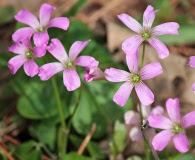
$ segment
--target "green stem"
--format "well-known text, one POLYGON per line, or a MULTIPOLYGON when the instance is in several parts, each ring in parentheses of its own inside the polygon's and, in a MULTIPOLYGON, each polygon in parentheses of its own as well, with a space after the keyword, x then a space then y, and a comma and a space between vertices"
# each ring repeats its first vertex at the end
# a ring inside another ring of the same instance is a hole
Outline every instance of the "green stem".
POLYGON ((140 68, 144 67, 143 66, 145 54, 145 48, 146 42, 144 40, 143 44, 142 57, 141 65, 140 68))
POLYGON ((166 159, 169 160, 169 155, 167 147, 166 146, 165 151, 164 149, 166 159))
MULTIPOLYGON (((64 118, 63 110, 61 101, 58 88, 56 82, 55 78, 53 76, 51 79, 53 88, 54 90, 55 95, 57 103, 59 115, 61 123, 62 130, 60 128, 59 131, 60 132, 62 131, 62 134, 66 134, 66 126, 64 118)), ((60 146, 59 150, 61 159, 65 156, 66 150, 67 140, 67 136, 65 136, 65 140, 64 141, 62 140, 59 142, 62 143, 58 146, 60 146)))
MULTIPOLYGON (((150 155, 147 143, 145 139, 144 140, 144 144, 145 152, 146 160, 150 160, 150 155)), ((143 66, 145 53, 145 44, 146 44, 144 40, 143 44, 142 57, 140 68, 144 67, 143 66)), ((139 114, 140 112, 141 126, 142 126, 143 117, 142 112, 142 106, 141 108, 142 105, 140 101, 139 102, 139 107, 140 111, 139 114)))
POLYGON ((67 128, 70 129, 72 122, 74 116, 77 110, 80 103, 81 95, 82 89, 82 85, 79 89, 79 95, 75 106, 72 114, 68 123, 67 128))

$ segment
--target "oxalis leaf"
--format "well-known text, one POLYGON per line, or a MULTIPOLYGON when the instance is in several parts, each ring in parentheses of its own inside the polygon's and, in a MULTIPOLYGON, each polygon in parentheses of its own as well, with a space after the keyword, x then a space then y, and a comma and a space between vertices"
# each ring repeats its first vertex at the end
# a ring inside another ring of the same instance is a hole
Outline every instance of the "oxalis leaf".
POLYGON ((65 160, 90 160, 92 159, 81 155, 79 155, 76 153, 73 152, 68 154, 62 159, 65 160))
POLYGON ((114 133, 111 141, 110 144, 111 149, 112 153, 116 155, 122 152, 124 149, 126 145, 126 129, 124 124, 119 122, 120 121, 116 121, 115 124, 114 129, 114 133))
MULTIPOLYGON (((15 84, 22 95, 20 97, 18 101, 17 108, 19 112, 23 117, 31 119, 40 119, 49 118, 53 116, 58 115, 58 110, 56 100, 51 82, 50 80, 42 82, 43 81, 37 81, 33 79, 23 84, 19 83, 15 84)), ((67 97, 66 94, 66 89, 63 85, 62 78, 59 82, 60 87, 58 86, 61 89, 60 92, 65 94, 60 94, 64 97, 67 97)), ((67 117, 68 115, 68 110, 66 107, 65 98, 64 98, 62 102, 63 107, 65 116, 67 117)))
MULTIPOLYGON (((17 147, 15 153, 16 151, 17 155, 20 155, 18 156, 23 158, 21 159, 28 160, 42 160, 41 152, 41 148, 40 148, 39 144, 34 141, 30 141, 23 143, 21 146, 17 147)), ((17 158, 19 157, 16 157, 16 160, 21 160, 17 158)))

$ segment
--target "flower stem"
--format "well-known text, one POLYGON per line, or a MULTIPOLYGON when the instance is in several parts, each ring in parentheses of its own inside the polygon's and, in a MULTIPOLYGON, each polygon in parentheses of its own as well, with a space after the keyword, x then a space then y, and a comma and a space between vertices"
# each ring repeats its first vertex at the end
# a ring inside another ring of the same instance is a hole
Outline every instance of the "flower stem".
MULTIPOLYGON (((145 152, 146 160, 150 160, 150 156, 148 148, 147 143, 144 137, 144 144, 145 152)), ((142 105, 140 101, 139 102, 139 111, 140 109, 139 114, 140 112, 141 126, 142 126, 143 119, 142 110, 141 104, 142 105)))
MULTIPOLYGON (((55 78, 53 76, 51 79, 53 88, 54 90, 55 95, 57 103, 59 115, 61 123, 61 128, 63 129, 59 129, 59 132, 62 132, 63 135, 66 135, 66 125, 64 118, 63 110, 61 101, 58 88, 56 82, 55 78)), ((65 155, 67 142, 67 138, 66 136, 64 138, 66 139, 62 140, 62 139, 58 142, 61 144, 57 146, 61 146, 59 148, 59 154, 61 158, 62 159, 65 155)))
POLYGON ((144 67, 143 66, 145 53, 145 48, 146 42, 144 40, 143 44, 142 57, 141 64, 140 68, 144 67))
POLYGON ((70 129, 72 122, 74 116, 77 110, 80 103, 81 95, 82 89, 82 85, 79 89, 79 95, 75 106, 73 112, 67 125, 67 128, 70 129))

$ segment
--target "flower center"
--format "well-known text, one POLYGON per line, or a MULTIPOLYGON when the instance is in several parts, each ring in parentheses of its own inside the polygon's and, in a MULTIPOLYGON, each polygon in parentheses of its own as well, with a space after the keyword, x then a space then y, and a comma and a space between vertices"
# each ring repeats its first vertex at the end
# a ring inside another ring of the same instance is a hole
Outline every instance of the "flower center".
POLYGON ((180 125, 176 125, 173 129, 173 132, 177 134, 183 131, 183 129, 180 125))
POLYGON ((141 78, 139 74, 132 74, 131 77, 131 82, 136 83, 140 82, 141 78))
POLYGON ((148 40, 146 39, 150 38, 150 34, 146 32, 143 32, 141 35, 144 40, 148 40))
POLYGON ((68 62, 65 66, 66 69, 74 68, 72 67, 74 66, 72 62, 68 62))
POLYGON ((37 29, 37 32, 42 32, 46 29, 42 26, 39 26, 41 27, 37 29))
POLYGON ((32 50, 28 50, 25 54, 26 58, 28 59, 32 59, 33 57, 33 51, 32 50))

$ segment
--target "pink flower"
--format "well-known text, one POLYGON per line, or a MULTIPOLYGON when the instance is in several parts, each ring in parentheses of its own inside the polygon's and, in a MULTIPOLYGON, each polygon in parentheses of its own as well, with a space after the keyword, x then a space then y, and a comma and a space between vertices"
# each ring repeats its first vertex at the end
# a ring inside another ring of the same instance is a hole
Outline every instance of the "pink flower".
POLYGON ((105 76, 102 70, 98 68, 85 68, 86 74, 85 73, 84 78, 85 82, 89 82, 94 81, 101 80, 105 78, 105 76))
POLYGON ((182 118, 180 118, 180 110, 179 99, 177 98, 174 99, 170 98, 166 101, 166 108, 170 119, 161 115, 157 115, 153 114, 149 116, 148 121, 149 121, 149 125, 154 128, 165 129, 159 133, 153 138, 152 143, 155 149, 155 150, 162 151, 167 145, 172 138, 176 149, 180 152, 187 152, 189 149, 189 142, 185 134, 185 129, 190 126, 195 125, 195 111, 193 111, 187 114, 182 118))
POLYGON ((36 76, 34 75, 38 74, 38 68, 39 68, 37 64, 36 64, 34 60, 35 58, 39 58, 45 55, 46 51, 46 47, 42 46, 43 47, 36 47, 32 48, 29 37, 20 42, 17 42, 13 44, 13 45, 8 48, 9 51, 14 53, 18 55, 10 59, 8 63, 8 66, 11 71, 12 74, 15 74, 22 65, 24 64, 24 70, 27 75, 31 77, 36 76))
POLYGON ((97 67, 99 62, 94 59, 93 57, 89 56, 83 56, 77 57, 80 53, 86 46, 89 42, 91 40, 83 41, 85 42, 80 41, 76 41, 71 47, 69 53, 69 58, 62 44, 57 38, 51 40, 51 44, 48 48, 48 50, 54 57, 60 61, 61 62, 55 62, 46 64, 40 67, 40 70, 39 75, 41 80, 47 80, 57 73, 61 71, 63 71, 63 78, 64 84, 66 87, 68 91, 72 91, 80 87, 81 82, 78 74, 76 71, 75 67, 78 66, 86 67, 91 68, 95 68, 97 67))
POLYGON ((163 59, 167 57, 169 54, 169 52, 166 46, 160 40, 156 38, 156 36, 161 35, 169 34, 178 35, 178 31, 179 25, 178 23, 172 22, 164 23, 153 28, 151 28, 155 17, 156 12, 152 6, 150 4, 146 9, 143 16, 143 27, 133 18, 130 16, 126 14, 122 14, 118 15, 118 17, 126 26, 138 34, 127 39, 123 42, 122 47, 123 51, 127 54, 130 54, 136 51, 143 41, 147 41, 150 45, 154 47, 158 53, 159 57, 159 58, 163 59))
MULTIPOLYGON (((131 129, 129 133, 129 135, 132 141, 140 141, 142 137, 140 117, 140 114, 138 112, 132 111, 127 111, 124 116, 125 122, 128 125, 134 125, 131 129)), ((142 106, 142 111, 143 119, 147 119, 150 114, 163 114, 164 110, 161 106, 158 106, 154 107, 151 111, 151 107, 149 106, 143 106, 142 104, 141 108, 142 106)), ((154 134, 154 130, 150 130, 152 134, 153 132, 154 134)), ((139 107, 138 110, 139 112, 139 107)))
POLYGON ((105 77, 108 81, 115 82, 125 82, 114 95, 113 100, 116 103, 121 106, 125 105, 128 99, 133 88, 134 87, 139 99, 140 99, 141 103, 146 106, 154 102, 154 96, 150 89, 143 83, 143 80, 145 80, 153 78, 159 75, 163 72, 162 68, 159 62, 150 63, 144 67, 139 71, 138 70, 138 50, 133 54, 136 54, 132 56, 126 55, 126 59, 128 67, 130 71, 130 74, 129 72, 113 68, 107 69, 105 71, 105 77))
POLYGON ((48 32, 47 34, 47 29, 52 27, 56 27, 65 30, 67 30, 69 26, 69 19, 65 17, 61 17, 55 18, 51 20, 50 19, 52 12, 56 8, 48 4, 44 3, 42 5, 40 9, 39 17, 40 23, 38 20, 30 11, 26 10, 22 10, 18 12, 15 16, 15 18, 16 20, 29 26, 30 27, 25 27, 20 29, 15 32, 12 36, 13 41, 18 42, 28 37, 30 38, 34 33, 33 40, 34 38, 34 43, 36 46, 40 46, 48 43, 49 37, 48 32))

